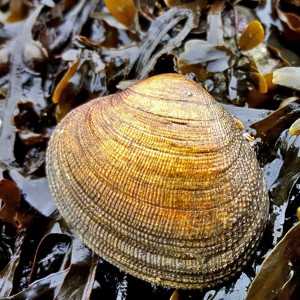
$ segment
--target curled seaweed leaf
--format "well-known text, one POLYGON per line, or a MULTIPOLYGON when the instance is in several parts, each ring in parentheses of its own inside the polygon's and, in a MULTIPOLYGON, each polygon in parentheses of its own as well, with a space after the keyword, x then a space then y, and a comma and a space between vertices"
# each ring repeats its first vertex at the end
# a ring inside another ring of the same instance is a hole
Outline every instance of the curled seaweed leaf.
POLYGON ((256 130, 256 136, 261 138, 264 143, 269 143, 277 139, 280 134, 283 130, 288 128, 296 120, 300 117, 300 100, 297 100, 285 106, 278 109, 271 114, 265 118, 259 121, 252 124, 251 127, 256 130))
POLYGON ((294 274, 293 270, 299 269, 300 255, 299 257, 300 249, 300 241, 299 237, 300 233, 300 223, 296 224, 276 246, 264 261, 260 270, 249 288, 246 300, 261 300, 284 299, 296 299, 294 298, 282 298, 283 294, 287 294, 284 287, 295 275, 299 279, 296 272, 294 274))
POLYGON ((59 233, 49 233, 44 236, 37 248, 34 258, 33 264, 30 275, 29 283, 31 283, 45 277, 50 275, 51 273, 55 273, 67 269, 69 266, 71 253, 70 248, 71 250, 72 242, 71 237, 65 234, 59 233))
POLYGON ((79 299, 89 299, 94 283, 97 266, 99 261, 99 257, 95 254, 83 244, 78 238, 73 239, 72 245, 72 249, 71 264, 68 272, 62 283, 61 287, 56 299, 58 300, 79 299))

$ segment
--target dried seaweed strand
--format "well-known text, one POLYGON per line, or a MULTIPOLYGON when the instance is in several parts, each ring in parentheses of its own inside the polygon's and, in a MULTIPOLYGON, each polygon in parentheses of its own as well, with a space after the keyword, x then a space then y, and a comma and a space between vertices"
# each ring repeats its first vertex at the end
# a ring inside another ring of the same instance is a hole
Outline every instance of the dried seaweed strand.
POLYGON ((157 59, 164 53, 169 53, 175 48, 179 47, 184 39, 189 33, 191 30, 197 26, 198 18, 198 14, 189 9, 174 7, 155 20, 151 25, 148 32, 150 33, 148 37, 145 41, 141 51, 142 55, 141 55, 137 64, 135 73, 136 73, 139 79, 145 78, 147 75, 153 68, 157 59), (163 48, 153 55, 156 48, 166 36, 171 29, 175 27, 175 25, 185 18, 188 18, 183 28, 174 38, 170 39, 167 43, 163 48))

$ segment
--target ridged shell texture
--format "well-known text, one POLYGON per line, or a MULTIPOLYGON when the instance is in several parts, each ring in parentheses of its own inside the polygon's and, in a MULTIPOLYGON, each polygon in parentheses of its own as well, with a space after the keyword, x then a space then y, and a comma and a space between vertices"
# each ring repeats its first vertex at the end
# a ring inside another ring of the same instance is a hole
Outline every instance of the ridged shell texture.
POLYGON ((176 74, 164 74, 143 80, 116 94, 93 100, 69 113, 57 127, 51 138, 47 154, 47 172, 50 186, 61 214, 88 246, 102 257, 130 274, 157 284, 185 289, 210 287, 219 284, 239 271, 253 251, 263 232, 268 214, 268 199, 263 174, 257 163, 255 152, 243 137, 233 118, 204 90, 191 80, 176 74))

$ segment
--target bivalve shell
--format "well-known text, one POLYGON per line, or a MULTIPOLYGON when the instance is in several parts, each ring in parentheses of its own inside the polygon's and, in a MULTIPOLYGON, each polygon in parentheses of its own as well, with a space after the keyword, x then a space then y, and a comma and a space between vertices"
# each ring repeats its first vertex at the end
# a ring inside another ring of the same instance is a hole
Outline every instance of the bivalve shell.
POLYGON ((255 153, 249 144, 243 137, 233 118, 203 89, 191 80, 176 74, 164 74, 143 80, 116 94, 93 100, 69 113, 57 127, 52 136, 47 153, 47 173, 51 189, 61 214, 88 246, 102 257, 130 274, 151 282, 166 286, 187 289, 211 287, 221 283, 238 272, 253 252, 264 230, 268 215, 268 199, 263 173, 258 164, 255 153))

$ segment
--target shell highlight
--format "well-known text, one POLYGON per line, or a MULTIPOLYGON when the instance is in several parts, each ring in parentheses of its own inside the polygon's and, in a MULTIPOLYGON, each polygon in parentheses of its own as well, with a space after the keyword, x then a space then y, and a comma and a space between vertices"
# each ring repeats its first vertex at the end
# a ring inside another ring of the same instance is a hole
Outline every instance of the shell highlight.
POLYGON ((203 89, 191 80, 176 74, 163 74, 146 79, 116 94, 94 100, 74 110, 63 119, 52 135, 47 152, 47 173, 51 189, 61 214, 90 248, 112 264, 135 276, 160 285, 186 289, 204 288, 218 285, 238 272, 253 252, 264 230, 268 215, 268 199, 263 173, 258 164, 255 153, 249 144, 243 137, 233 118, 203 89))

